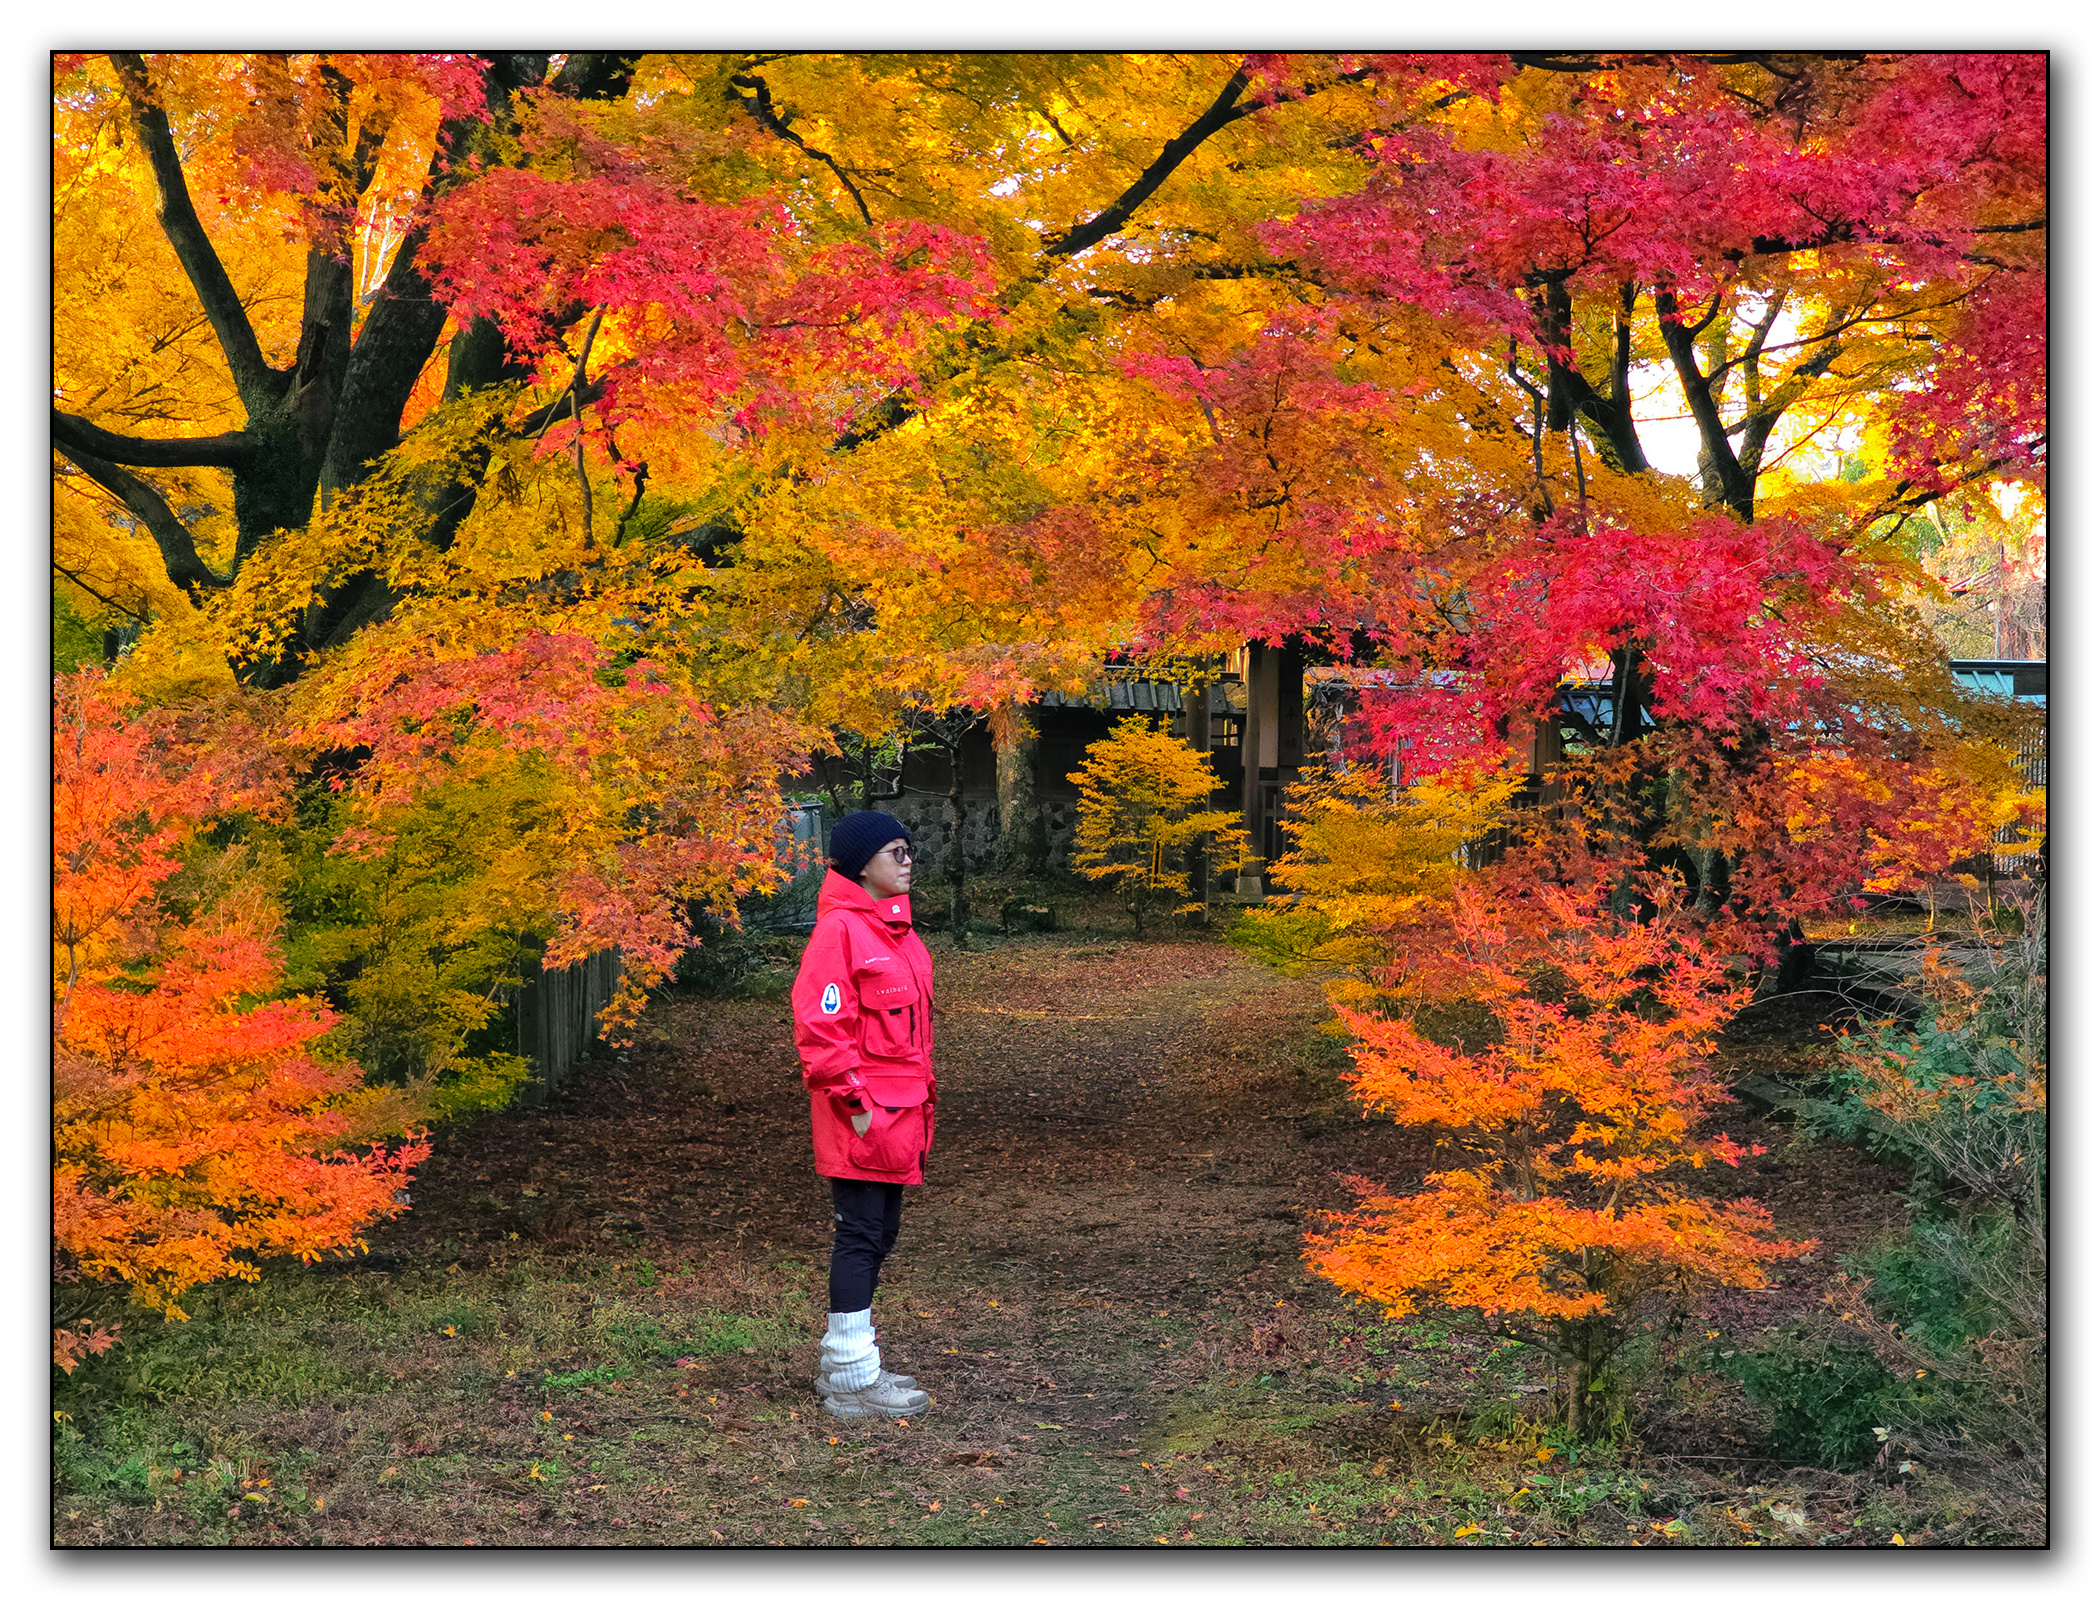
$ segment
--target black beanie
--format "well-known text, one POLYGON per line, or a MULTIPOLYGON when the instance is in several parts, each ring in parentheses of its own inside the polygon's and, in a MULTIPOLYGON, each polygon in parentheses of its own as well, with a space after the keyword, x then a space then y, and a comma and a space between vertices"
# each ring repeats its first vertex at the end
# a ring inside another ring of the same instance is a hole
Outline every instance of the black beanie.
POLYGON ((909 830, 896 817, 884 812, 863 810, 850 813, 833 827, 829 843, 830 860, 840 874, 857 882, 870 859, 894 839, 910 839, 909 830))

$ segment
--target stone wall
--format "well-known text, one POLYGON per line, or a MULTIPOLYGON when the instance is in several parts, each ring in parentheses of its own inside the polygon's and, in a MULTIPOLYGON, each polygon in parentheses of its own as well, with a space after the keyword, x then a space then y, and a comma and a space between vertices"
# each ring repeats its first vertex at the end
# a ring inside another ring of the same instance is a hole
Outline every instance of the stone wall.
MULTIPOLYGON (((907 793, 889 800, 882 807, 910 827, 919 859, 917 893, 932 892, 945 882, 945 864, 953 830, 947 802, 944 797, 907 793)), ((1000 807, 992 797, 966 797, 963 836, 966 869, 972 877, 998 870, 997 851, 1001 825, 1000 807)), ((1076 818, 1076 803, 1070 799, 1054 797, 1038 801, 1049 839, 1049 865, 1058 871, 1068 867, 1076 818)))

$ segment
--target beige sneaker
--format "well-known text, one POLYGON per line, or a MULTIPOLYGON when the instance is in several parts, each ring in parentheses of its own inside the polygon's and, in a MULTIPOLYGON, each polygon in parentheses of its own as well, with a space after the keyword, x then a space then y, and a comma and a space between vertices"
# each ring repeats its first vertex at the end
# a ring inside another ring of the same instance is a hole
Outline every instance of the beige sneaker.
MULTIPOLYGON (((880 1383, 888 1382, 905 1389, 915 1389, 919 1387, 911 1376, 885 1369, 879 1369, 875 1382, 880 1383)), ((820 1370, 814 1381, 814 1388, 821 1397, 846 1392, 830 1375, 820 1370)))
POLYGON ((856 1390, 833 1389, 823 1400, 824 1411, 836 1417, 893 1419, 919 1415, 930 1407, 930 1397, 925 1391, 899 1384, 894 1374, 879 1373, 875 1382, 856 1390))

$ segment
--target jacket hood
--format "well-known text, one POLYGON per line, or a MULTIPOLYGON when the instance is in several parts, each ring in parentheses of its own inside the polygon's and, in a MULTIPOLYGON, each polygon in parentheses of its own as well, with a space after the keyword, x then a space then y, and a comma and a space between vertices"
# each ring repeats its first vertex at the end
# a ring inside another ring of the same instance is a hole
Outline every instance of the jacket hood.
POLYGON ((833 911, 850 911, 865 915, 872 920, 895 927, 909 927, 912 921, 910 895, 903 894, 879 901, 872 898, 864 886, 846 878, 834 869, 826 873, 821 885, 817 910, 820 918, 833 911))

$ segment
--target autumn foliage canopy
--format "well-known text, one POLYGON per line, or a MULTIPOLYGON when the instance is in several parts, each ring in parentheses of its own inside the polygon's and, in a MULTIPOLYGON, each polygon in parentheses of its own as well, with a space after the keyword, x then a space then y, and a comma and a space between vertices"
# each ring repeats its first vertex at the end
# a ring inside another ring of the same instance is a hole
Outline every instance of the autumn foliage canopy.
MULTIPOLYGON (((1399 910, 1326 882, 1327 922, 1275 935, 1302 953, 1342 940, 1361 983, 1392 987, 1417 928, 1461 904, 1483 994, 1532 1098, 1461 1124, 1502 1154, 1427 1193, 1515 1245, 1503 1265, 1448 1259, 1511 1315, 1607 1292, 1526 1262, 1614 1161, 1627 1185, 1583 1238, 1625 1271, 1751 1272, 1756 1228, 1670 1199, 1660 1174, 1699 1150, 1696 1057, 1724 1003, 1691 933, 1762 973, 1798 915, 1953 871, 1995 827, 2040 824, 2011 760, 2033 717, 1959 692, 1915 602, 1935 586, 1918 557, 1941 509, 2030 530, 2046 465, 2046 57, 1990 54, 130 54, 58 56, 54 81, 54 597, 63 665, 106 665, 106 679, 63 678, 59 882, 62 1263, 125 1277, 161 1305, 235 1260, 338 1248, 389 1206, 415 1156, 414 1096, 502 1053, 496 1013, 531 968, 619 947, 628 977, 605 1023, 624 1027, 688 948, 782 876, 770 846, 782 789, 816 755, 922 715, 1013 715, 1045 690, 1081 690, 1106 656, 1181 660, 1298 634, 1387 674, 1358 697, 1344 754, 1420 791, 1431 832, 1386 839, 1399 910), (1492 810, 1506 752, 1542 741, 1597 767, 1613 819, 1590 844, 1676 878, 1683 912, 1623 930, 1624 887, 1568 878, 1550 912, 1505 876, 1457 891, 1443 837, 1492 810), (1549 924, 1576 1001, 1531 997, 1483 932, 1503 917, 1549 924), (1691 419, 1696 465, 1658 465, 1661 415, 1691 419), (1578 730, 1556 708, 1571 678, 1612 709, 1578 730)), ((1413 1082, 1473 1081, 1362 1008, 1368 1085, 1399 1111, 1413 1082)))

